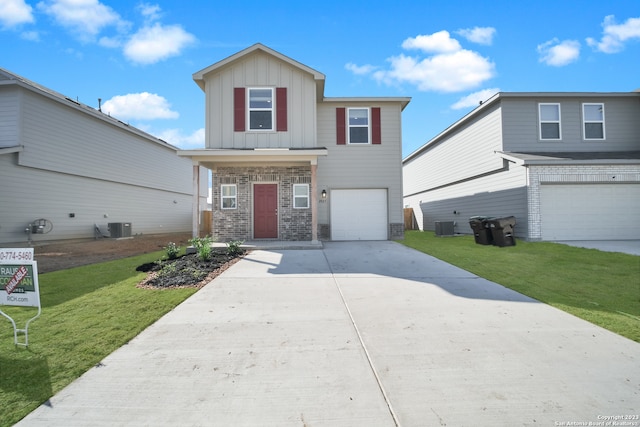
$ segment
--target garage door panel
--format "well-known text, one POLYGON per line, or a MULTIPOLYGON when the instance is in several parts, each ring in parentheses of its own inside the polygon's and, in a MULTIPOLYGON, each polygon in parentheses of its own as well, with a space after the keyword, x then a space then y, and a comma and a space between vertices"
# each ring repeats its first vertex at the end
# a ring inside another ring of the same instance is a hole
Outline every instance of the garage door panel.
POLYGON ((564 184, 562 185, 542 185, 540 195, 542 235, 543 240, 600 240, 623 239, 640 239, 640 184, 564 184))
POLYGON ((332 190, 331 195, 331 234, 332 240, 386 240, 388 235, 387 228, 387 192, 383 189, 363 189, 353 190, 332 190))

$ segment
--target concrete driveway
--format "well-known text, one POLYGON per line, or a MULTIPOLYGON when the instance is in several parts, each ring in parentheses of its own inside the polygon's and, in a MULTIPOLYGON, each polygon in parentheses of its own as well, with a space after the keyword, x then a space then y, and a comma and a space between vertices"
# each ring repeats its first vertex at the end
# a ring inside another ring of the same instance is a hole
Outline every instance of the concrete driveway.
POLYGON ((567 314, 394 242, 329 242, 320 250, 256 250, 24 419, 19 426, 151 425, 156 426, 466 426, 527 425, 546 426, 606 422, 611 417, 640 415, 640 345, 567 314))

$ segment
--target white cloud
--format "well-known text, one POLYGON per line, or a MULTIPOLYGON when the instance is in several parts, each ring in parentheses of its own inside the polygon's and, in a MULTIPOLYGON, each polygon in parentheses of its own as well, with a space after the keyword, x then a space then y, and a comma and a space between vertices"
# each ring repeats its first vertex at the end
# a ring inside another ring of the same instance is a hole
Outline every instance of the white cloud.
POLYGON ((123 120, 143 120, 166 119, 174 119, 179 117, 179 113, 171 110, 171 106, 165 98, 156 94, 152 94, 147 92, 115 96, 102 104, 102 112, 123 120))
POLYGON ((609 15, 604 18, 603 27, 603 35, 600 41, 590 38, 586 39, 588 45, 601 52, 610 54, 619 52, 624 49, 624 43, 630 40, 640 40, 640 17, 636 18, 630 18, 622 24, 616 24, 614 15, 609 15))
POLYGON ((493 41, 493 37, 496 33, 496 29, 492 27, 476 27, 468 29, 462 29, 455 32, 470 41, 476 43, 486 45, 491 45, 493 41))
POLYGON ((463 49, 459 42, 451 37, 448 31, 441 31, 428 35, 420 35, 414 38, 407 38, 402 44, 403 49, 418 49, 430 55, 425 57, 417 56, 409 56, 402 53, 387 59, 390 64, 389 69, 383 69, 370 65, 359 66, 351 62, 344 67, 358 75, 370 74, 373 79, 388 85, 407 83, 414 85, 421 91, 455 92, 473 89, 494 76, 495 72, 495 64, 475 51, 463 49))
POLYGON ((0 3, 0 23, 3 27, 8 28, 14 27, 22 24, 34 22, 33 12, 32 7, 23 0, 2 0, 0 3))
POLYGON ((475 92, 470 94, 462 98, 455 103, 450 107, 453 109, 461 109, 478 106, 482 102, 487 100, 497 93, 500 92, 500 88, 490 88, 475 92))
POLYGON ((205 144, 205 128, 201 128, 188 135, 183 134, 180 129, 167 129, 156 134, 157 137, 173 145, 183 149, 204 148, 205 144))
POLYGON ((557 67, 564 66, 576 61, 579 57, 580 53, 580 43, 574 40, 565 40, 561 42, 556 38, 551 40, 537 46, 537 50, 540 55, 539 61, 551 66, 555 66, 557 67))
POLYGON ((124 55, 133 62, 141 64, 152 64, 173 56, 179 55, 184 48, 196 41, 194 36, 184 30, 179 25, 163 26, 158 23, 156 23, 151 26, 145 26, 132 36, 126 43, 124 47, 124 55))
POLYGON ((140 12, 147 21, 148 22, 152 22, 158 20, 161 16, 161 10, 160 6, 156 4, 154 5, 146 3, 142 3, 137 7, 140 12))
POLYGON ((344 68, 352 72, 353 74, 358 75, 364 75, 369 74, 376 70, 378 68, 374 66, 367 64, 368 65, 358 66, 353 63, 347 63, 344 68))
POLYGON ((426 91, 454 92, 467 90, 475 87, 494 76, 494 64, 475 52, 467 50, 460 50, 452 53, 437 55, 420 60, 402 54, 398 56, 390 58, 391 70, 374 73, 374 78, 387 84, 392 84, 396 82, 406 82, 416 85, 419 90, 426 91))
POLYGON ((54 18, 56 22, 74 32, 83 41, 91 41, 106 27, 114 26, 122 29, 127 27, 129 23, 125 21, 111 8, 101 3, 97 0, 49 0, 38 3, 38 8, 54 18))
POLYGON ((444 30, 428 35, 419 35, 414 38, 409 38, 403 41, 402 48, 407 49, 418 49, 428 53, 439 53, 454 52, 460 50, 461 46, 457 40, 451 38, 449 32, 444 30))

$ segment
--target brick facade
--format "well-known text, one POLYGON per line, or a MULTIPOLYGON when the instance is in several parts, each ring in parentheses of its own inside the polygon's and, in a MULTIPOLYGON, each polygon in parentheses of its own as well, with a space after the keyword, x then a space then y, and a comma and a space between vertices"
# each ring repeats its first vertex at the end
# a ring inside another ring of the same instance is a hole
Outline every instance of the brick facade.
POLYGON ((212 186, 213 238, 219 241, 244 240, 253 240, 253 183, 278 183, 278 240, 295 241, 308 241, 312 240, 311 226, 312 222, 311 208, 303 209, 293 209, 293 184, 311 184, 311 166, 290 166, 286 167, 258 166, 248 166, 246 167, 220 167, 213 173, 212 186), (221 184, 235 184, 237 188, 237 207, 233 209, 221 209, 221 184))

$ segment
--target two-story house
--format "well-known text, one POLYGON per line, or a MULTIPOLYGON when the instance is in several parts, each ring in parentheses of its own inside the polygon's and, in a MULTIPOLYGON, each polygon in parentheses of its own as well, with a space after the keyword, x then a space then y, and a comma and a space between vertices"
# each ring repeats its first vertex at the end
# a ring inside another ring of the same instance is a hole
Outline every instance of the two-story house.
POLYGON ((468 220, 471 216, 516 217, 515 235, 529 240, 585 240, 640 239, 640 95, 640 91, 625 93, 499 93, 477 107, 403 160, 404 205, 412 209, 421 230, 434 230, 435 221, 454 222, 456 233, 472 233, 468 220))
MULTIPOLYGON (((176 155, 177 148, 145 132, 78 101, 0 67, 0 243, 91 238, 98 232, 102 235, 119 236, 181 232, 191 231, 193 197, 206 201, 206 191, 192 195, 191 162, 176 155), (120 224, 119 235, 115 233, 116 226, 108 224, 120 224)), ((206 182, 207 176, 203 175, 196 180, 206 182)))
MULTIPOLYGON (((324 96, 325 75, 261 44, 256 44, 193 74, 193 78, 205 93, 206 140, 204 149, 179 151, 179 155, 193 159, 195 177, 202 166, 212 171, 213 237, 221 241, 263 239, 299 241, 337 240, 381 240, 403 238, 402 194, 401 113, 411 99, 403 97, 393 98, 328 98, 324 96)), ((193 231, 198 230, 198 200, 194 198, 193 231)))

